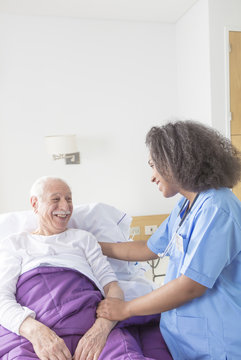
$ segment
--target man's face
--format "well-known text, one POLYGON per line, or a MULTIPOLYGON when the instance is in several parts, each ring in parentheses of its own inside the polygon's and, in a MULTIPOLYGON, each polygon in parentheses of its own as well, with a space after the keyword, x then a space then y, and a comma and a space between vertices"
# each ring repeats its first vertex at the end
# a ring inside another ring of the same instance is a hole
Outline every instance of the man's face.
POLYGON ((71 192, 69 188, 65 183, 60 180, 50 180, 45 184, 42 199, 36 199, 36 204, 32 203, 39 218, 39 233, 43 235, 51 235, 55 234, 60 233, 66 230, 68 222, 71 216, 73 210, 72 197, 71 192))

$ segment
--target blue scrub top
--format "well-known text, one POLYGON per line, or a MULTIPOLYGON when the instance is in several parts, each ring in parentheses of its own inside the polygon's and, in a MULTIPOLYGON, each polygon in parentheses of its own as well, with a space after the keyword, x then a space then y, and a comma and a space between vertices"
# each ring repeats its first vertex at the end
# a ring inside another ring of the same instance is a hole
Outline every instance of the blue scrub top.
MULTIPOLYGON (((205 294, 175 309, 165 312, 161 316, 160 329, 172 355, 175 360, 201 359, 226 360, 241 360, 241 203, 233 193, 228 188, 222 188, 218 190, 208 190, 200 194, 193 207, 178 231, 183 240, 183 248, 174 243, 169 253, 170 258, 165 282, 169 282, 182 274, 207 287, 205 294)), ((159 254, 163 252, 176 231, 186 208, 179 214, 185 198, 181 198, 171 214, 152 236, 148 241, 148 246, 154 253, 159 254)))

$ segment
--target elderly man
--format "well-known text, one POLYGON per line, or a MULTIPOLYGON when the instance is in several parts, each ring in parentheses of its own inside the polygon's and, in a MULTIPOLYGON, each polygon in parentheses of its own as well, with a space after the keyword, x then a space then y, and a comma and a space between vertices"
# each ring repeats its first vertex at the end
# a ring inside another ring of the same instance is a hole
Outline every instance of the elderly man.
POLYGON ((83 326, 85 333, 82 337, 73 336, 73 329, 77 328, 84 320, 83 315, 78 317, 78 312, 83 309, 88 315, 89 308, 97 305, 101 298, 100 291, 107 297, 123 299, 123 292, 118 285, 116 277, 103 254, 94 236, 84 230, 68 229, 68 222, 71 216, 73 208, 71 191, 69 187, 62 179, 45 177, 36 181, 31 190, 31 204, 38 218, 38 228, 32 233, 26 232, 12 235, 0 242, 0 319, 1 329, 7 329, 17 337, 10 341, 13 347, 9 353, 14 351, 15 343, 17 349, 13 359, 38 358, 43 360, 52 359, 57 360, 73 359, 69 349, 74 348, 74 359, 98 359, 109 334, 116 323, 102 318, 97 319, 93 317, 91 326, 85 329, 85 323, 83 326), (29 277, 28 282, 18 283, 21 276, 29 277), (73 306, 73 311, 66 315, 66 305, 73 306), (86 296, 85 301, 81 303, 81 309, 77 309, 82 296, 86 296), (59 290, 58 284, 62 284, 66 281, 66 288, 59 290), (73 281, 79 281, 79 285, 72 289, 73 281), (40 306, 38 303, 38 297, 44 298, 40 306), (67 274, 65 269, 72 269, 67 274), (68 276, 66 280, 63 276, 68 276))

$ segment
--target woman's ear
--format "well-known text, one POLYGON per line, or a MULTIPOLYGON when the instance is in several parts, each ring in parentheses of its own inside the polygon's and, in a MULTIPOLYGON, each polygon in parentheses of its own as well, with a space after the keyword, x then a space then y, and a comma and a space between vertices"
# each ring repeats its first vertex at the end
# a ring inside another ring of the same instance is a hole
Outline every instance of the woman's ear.
POLYGON ((30 199, 30 202, 32 207, 34 211, 34 213, 37 213, 38 207, 38 198, 36 196, 32 196, 30 199))

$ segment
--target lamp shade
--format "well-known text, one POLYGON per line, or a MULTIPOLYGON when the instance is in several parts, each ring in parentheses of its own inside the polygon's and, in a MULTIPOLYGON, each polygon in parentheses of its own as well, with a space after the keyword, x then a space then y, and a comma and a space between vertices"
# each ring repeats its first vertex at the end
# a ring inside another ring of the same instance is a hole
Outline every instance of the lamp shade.
POLYGON ((76 137, 76 135, 56 135, 52 136, 46 136, 45 139, 46 148, 48 153, 52 155, 55 154, 67 154, 74 153, 78 152, 76 137))

